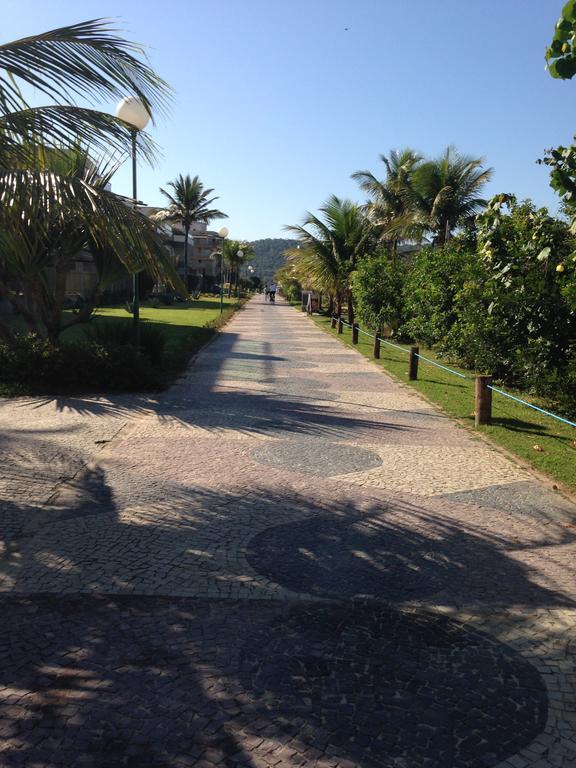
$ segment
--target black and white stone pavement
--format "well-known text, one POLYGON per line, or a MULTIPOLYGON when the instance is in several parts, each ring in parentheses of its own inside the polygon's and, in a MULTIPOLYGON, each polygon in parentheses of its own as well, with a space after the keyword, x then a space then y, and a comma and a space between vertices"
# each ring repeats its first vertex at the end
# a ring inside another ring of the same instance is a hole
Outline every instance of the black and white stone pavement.
POLYGON ((286 305, 268 306, 256 297, 201 354, 187 376, 160 398, 1 405, 10 427, 0 441, 8 456, 0 470, 0 768, 429 768, 576 768, 576 522, 572 503, 487 446, 286 305))

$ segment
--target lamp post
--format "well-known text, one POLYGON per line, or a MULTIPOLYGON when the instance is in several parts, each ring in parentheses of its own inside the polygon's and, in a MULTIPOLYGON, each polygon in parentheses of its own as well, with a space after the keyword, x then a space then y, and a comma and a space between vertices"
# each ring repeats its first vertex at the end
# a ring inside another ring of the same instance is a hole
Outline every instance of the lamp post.
POLYGON ((223 314, 223 262, 224 256, 223 251, 225 238, 228 236, 229 232, 228 228, 224 226, 219 230, 218 234, 222 241, 221 245, 220 274, 220 313, 223 314))
POLYGON ((242 248, 237 251, 237 262, 235 279, 236 283, 236 297, 238 297, 238 288, 240 273, 240 267, 241 261, 244 255, 242 248))
MULTIPOLYGON (((137 133, 146 127, 150 119, 150 114, 142 102, 137 97, 126 97, 119 102, 116 108, 116 116, 130 126, 132 142, 132 189, 133 207, 137 208, 137 133)), ((136 350, 140 348, 139 276, 138 272, 133 272, 133 316, 136 350)))

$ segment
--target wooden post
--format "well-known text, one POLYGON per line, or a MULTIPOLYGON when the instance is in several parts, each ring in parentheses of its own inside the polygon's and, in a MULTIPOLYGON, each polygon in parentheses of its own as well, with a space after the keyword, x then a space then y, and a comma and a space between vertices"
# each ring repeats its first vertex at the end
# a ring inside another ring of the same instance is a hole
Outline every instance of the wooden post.
POLYGON ((352 343, 356 345, 358 344, 359 334, 359 328, 358 324, 354 323, 353 322, 352 329, 352 343))
POLYGON ((409 363, 409 370, 408 374, 409 380, 417 380, 418 376, 418 364, 419 360, 418 356, 419 352, 419 346, 411 346, 410 350, 409 363))
POLYGON ((380 339, 378 333, 380 332, 376 331, 374 339, 373 348, 373 356, 376 360, 380 358, 380 348, 381 344, 380 339))
POLYGON ((337 320, 337 319, 336 315, 332 315, 331 322, 331 327, 332 329, 336 328, 337 320))
POLYGON ((475 381, 475 426, 486 425, 491 424, 492 408, 492 390, 488 388, 492 381, 492 375, 477 375, 475 381))
POLYGON ((340 316, 338 319, 338 334, 343 334, 344 327, 344 323, 342 318, 340 316))

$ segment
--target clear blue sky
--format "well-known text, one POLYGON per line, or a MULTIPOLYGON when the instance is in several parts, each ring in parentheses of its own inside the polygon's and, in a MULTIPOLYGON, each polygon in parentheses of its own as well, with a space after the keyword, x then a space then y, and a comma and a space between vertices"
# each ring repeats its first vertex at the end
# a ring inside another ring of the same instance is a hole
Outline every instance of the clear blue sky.
MULTIPOLYGON (((231 236, 250 239, 283 236, 282 225, 298 222, 306 209, 315 210, 330 193, 362 200, 349 174, 358 169, 380 170, 378 155, 407 145, 433 156, 452 142, 462 151, 483 157, 496 171, 489 192, 509 191, 556 209, 557 199, 549 188, 547 171, 534 163, 546 147, 569 142, 576 127, 576 82, 556 82, 545 72, 543 55, 564 0, 338 0, 171 0, 167 2, 122 0, 3 0, 2 37, 7 40, 66 24, 103 16, 116 17, 131 38, 147 45, 154 69, 175 87, 176 97, 171 117, 152 130, 164 153, 155 169, 140 168, 139 196, 151 204, 161 204, 158 188, 180 172, 196 174, 220 195, 219 206, 228 213, 231 236)), ((130 195, 129 168, 119 171, 113 188, 130 195)))

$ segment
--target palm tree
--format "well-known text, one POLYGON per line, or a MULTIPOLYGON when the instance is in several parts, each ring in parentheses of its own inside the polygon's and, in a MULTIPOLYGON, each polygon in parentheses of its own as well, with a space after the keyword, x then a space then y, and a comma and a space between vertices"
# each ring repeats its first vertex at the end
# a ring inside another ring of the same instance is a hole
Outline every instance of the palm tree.
MULTIPOLYGON (((102 284, 120 271, 147 269, 168 279, 179 290, 178 277, 170 271, 153 225, 104 187, 114 167, 100 168, 79 145, 88 145, 107 156, 112 151, 130 152, 132 137, 131 127, 106 113, 74 105, 74 97, 97 98, 137 96, 152 115, 165 111, 171 90, 139 56, 144 55, 141 47, 118 36, 108 21, 96 20, 62 28, 0 45, 0 296, 6 297, 32 328, 45 333, 54 341, 62 329, 60 308, 73 249, 90 248, 102 284), (21 95, 19 81, 33 87, 56 102, 48 106, 30 107, 21 95)), ((155 144, 141 131, 139 141, 141 154, 151 161, 155 144)), ((76 322, 87 318, 88 310, 72 320, 76 322)))
MULTIPOLYGON (((89 320, 100 291, 128 272, 147 271, 184 293, 184 289, 171 265, 153 222, 107 188, 117 164, 105 166, 97 164, 83 148, 47 148, 41 145, 37 149, 35 162, 31 167, 2 172, 3 186, 0 196, 0 274, 9 279, 0 282, 0 296, 8 299, 30 328, 55 343, 63 330, 71 325, 89 320), (81 249, 91 252, 98 278, 94 291, 88 295, 81 311, 64 321, 62 313, 67 277, 74 265, 74 258, 81 249)), ((9 335, 5 327, 3 336, 9 335)))
POLYGON ((373 230, 368 220, 359 206, 349 200, 343 200, 333 194, 320 208, 322 219, 307 211, 302 225, 284 227, 299 239, 302 247, 300 250, 293 250, 289 257, 296 264, 298 272, 307 276, 318 286, 335 299, 338 313, 341 311, 342 298, 346 298, 349 324, 354 322, 354 311, 350 279, 357 262, 372 245, 373 230))
MULTIPOLYGON (((152 116, 165 113, 170 99, 171 88, 141 58, 144 54, 142 47, 118 36, 109 21, 98 19, 60 28, 0 45, 0 168, 12 168, 15 158, 20 158, 33 149, 35 137, 42 135, 44 143, 69 145, 79 140, 107 153, 113 150, 130 151, 132 138, 130 126, 104 112, 74 105, 75 97, 100 99, 121 98, 131 94, 138 97, 152 116), (25 83, 52 99, 54 103, 46 106, 32 107, 24 100, 18 82, 25 83)), ((151 160, 154 153, 154 143, 145 133, 139 133, 140 154, 151 160)))
POLYGON ((240 241, 226 239, 223 243, 223 257, 224 261, 228 266, 230 271, 229 280, 228 296, 232 296, 233 284, 234 281, 234 289, 236 296, 238 293, 238 287, 241 265, 254 258, 255 254, 253 248, 248 243, 240 241))
POLYGON ((449 146, 439 158, 421 163, 413 171, 410 189, 412 204, 418 213, 423 227, 432 233, 434 245, 442 245, 450 239, 457 226, 472 221, 477 213, 486 206, 486 201, 480 197, 481 190, 492 177, 493 169, 483 169, 483 159, 460 154, 454 147, 449 146))
POLYGON ((227 218, 227 215, 209 206, 219 197, 210 197, 214 190, 205 188, 197 175, 193 178, 188 174, 184 177, 181 173, 175 180, 168 183, 171 193, 160 187, 160 192, 166 197, 169 203, 168 207, 153 217, 156 221, 168 221, 179 222, 183 225, 185 234, 184 251, 184 263, 185 283, 189 291, 188 256, 188 239, 191 226, 194 222, 202 222, 207 223, 212 220, 227 218))
POLYGON ((421 231, 410 193, 411 182, 414 171, 422 161, 422 155, 409 148, 401 150, 392 150, 389 157, 381 153, 380 159, 384 164, 386 171, 385 180, 380 180, 368 170, 354 172, 351 177, 358 182, 361 189, 369 195, 370 200, 367 206, 367 214, 377 230, 379 239, 390 244, 393 260, 396 260, 398 244, 403 239, 420 236, 421 231))

